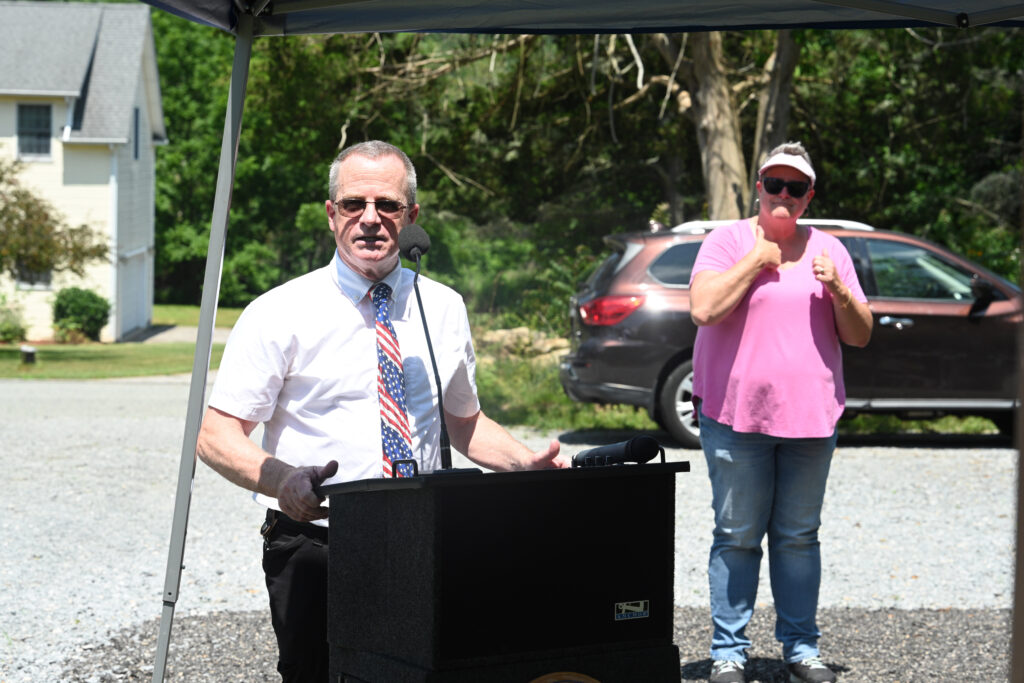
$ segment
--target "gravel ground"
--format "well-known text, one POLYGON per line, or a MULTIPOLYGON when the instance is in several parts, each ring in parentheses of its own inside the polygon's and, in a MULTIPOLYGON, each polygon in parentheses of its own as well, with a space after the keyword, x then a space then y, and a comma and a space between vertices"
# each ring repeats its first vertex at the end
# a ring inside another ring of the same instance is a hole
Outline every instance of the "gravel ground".
MULTIPOLYGON (((73 382, 0 380, 0 465, 7 478, 0 529, 0 683, 55 681, 143 681, 152 675, 188 390, 187 377, 73 382)), ((1008 678, 1017 452, 1000 437, 842 440, 835 456, 826 501, 822 534, 824 573, 820 617, 823 656, 846 681, 1004 680, 1008 678)), ((196 470, 182 582, 176 612, 167 679, 174 681, 273 681, 275 656, 259 562, 261 512, 248 497, 200 464, 196 470)), ((709 670, 706 560, 711 534, 710 493, 702 453, 669 448, 669 458, 690 460, 692 472, 677 476, 676 635, 684 681, 705 679, 709 670)), ((771 597, 765 572, 754 622, 749 681, 784 681, 772 620, 771 597)), ((627 438, 627 434, 556 433, 568 453, 627 438)), ((514 429, 518 437, 538 448, 552 435, 514 429)))
MULTIPOLYGON (((1009 610, 920 610, 825 608, 819 612, 819 624, 827 636, 823 641, 826 661, 845 682, 1008 681, 1009 610)), ((276 649, 273 633, 264 611, 250 612, 222 612, 176 619, 166 674, 166 681, 204 683, 273 683, 280 680, 275 671, 276 649)), ((151 621, 119 632, 100 643, 80 644, 65 663, 59 680, 69 683, 94 683, 98 681, 151 681, 159 621, 151 621)), ((680 649, 681 681, 704 681, 709 674, 707 608, 688 607, 676 609, 675 643, 680 649)), ((782 683, 787 680, 784 666, 773 648, 771 616, 763 610, 755 616, 748 631, 762 646, 754 645, 746 672, 748 681, 782 683)))

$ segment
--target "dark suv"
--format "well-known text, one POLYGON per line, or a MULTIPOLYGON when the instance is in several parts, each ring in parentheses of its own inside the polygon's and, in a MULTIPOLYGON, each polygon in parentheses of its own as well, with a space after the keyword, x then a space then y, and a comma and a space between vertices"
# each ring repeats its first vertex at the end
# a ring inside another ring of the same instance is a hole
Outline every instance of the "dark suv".
MULTIPOLYGON (((838 237, 850 253, 875 318, 873 337, 865 349, 843 346, 844 374, 847 393, 846 418, 861 412, 887 413, 907 417, 934 417, 950 413, 989 416, 1003 432, 1011 431, 1017 404, 1016 335, 1022 316, 1021 288, 996 274, 925 239, 844 220, 801 219, 838 237)), ((692 352, 697 329, 690 317, 688 285, 692 266, 704 236, 724 221, 694 221, 669 229, 611 235, 604 239, 612 251, 570 300, 571 353, 561 359, 560 379, 567 396, 577 401, 644 406, 656 421, 685 447, 700 447, 692 400, 692 352)))

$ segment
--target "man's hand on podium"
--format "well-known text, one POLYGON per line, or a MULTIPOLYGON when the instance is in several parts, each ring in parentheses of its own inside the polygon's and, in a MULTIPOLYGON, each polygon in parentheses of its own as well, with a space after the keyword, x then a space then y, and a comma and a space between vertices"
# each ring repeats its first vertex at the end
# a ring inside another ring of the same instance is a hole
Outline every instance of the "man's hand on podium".
POLYGON ((572 464, 568 458, 560 457, 560 445, 557 439, 552 439, 547 448, 536 452, 531 451, 526 445, 518 441, 505 429, 488 417, 481 410, 473 415, 465 417, 457 416, 446 412, 446 420, 453 447, 476 464, 491 470, 500 472, 557 468, 567 468, 572 464))
POLYGON ((556 439, 552 439, 548 446, 545 450, 534 452, 532 461, 527 463, 526 469, 532 470, 558 468, 569 468, 571 464, 570 459, 566 456, 560 455, 560 442, 556 439))
POLYGON ((322 466, 297 467, 281 482, 277 497, 282 512, 295 521, 304 522, 328 518, 329 509, 320 505, 324 499, 315 492, 315 488, 320 486, 325 480, 335 475, 338 469, 338 462, 333 460, 322 466))

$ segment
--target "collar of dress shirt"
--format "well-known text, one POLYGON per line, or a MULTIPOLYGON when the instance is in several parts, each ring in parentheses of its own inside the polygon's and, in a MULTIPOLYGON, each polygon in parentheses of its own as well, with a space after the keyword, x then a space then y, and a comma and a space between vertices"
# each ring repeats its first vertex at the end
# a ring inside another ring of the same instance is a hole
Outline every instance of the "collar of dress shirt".
MULTIPOLYGON (((351 269, 341 258, 336 249, 334 257, 334 266, 333 270, 336 283, 347 298, 355 305, 365 298, 372 285, 380 281, 372 281, 360 275, 351 269)), ((397 289, 401 279, 401 262, 381 281, 389 285, 394 293, 397 289)))

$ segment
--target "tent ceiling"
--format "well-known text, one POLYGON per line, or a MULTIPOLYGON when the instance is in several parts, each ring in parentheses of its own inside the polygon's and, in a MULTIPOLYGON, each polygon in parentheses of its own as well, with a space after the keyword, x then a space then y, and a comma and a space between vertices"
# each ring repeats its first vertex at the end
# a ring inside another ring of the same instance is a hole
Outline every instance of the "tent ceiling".
POLYGON ((977 26, 991 24, 1024 26, 1024 4, 1018 0, 751 0, 523 0, 254 0, 250 3, 227 0, 143 0, 148 3, 191 20, 234 32, 238 8, 255 15, 254 36, 326 33, 397 32, 548 33, 605 33, 799 27, 836 28, 880 28, 900 26, 977 26))

